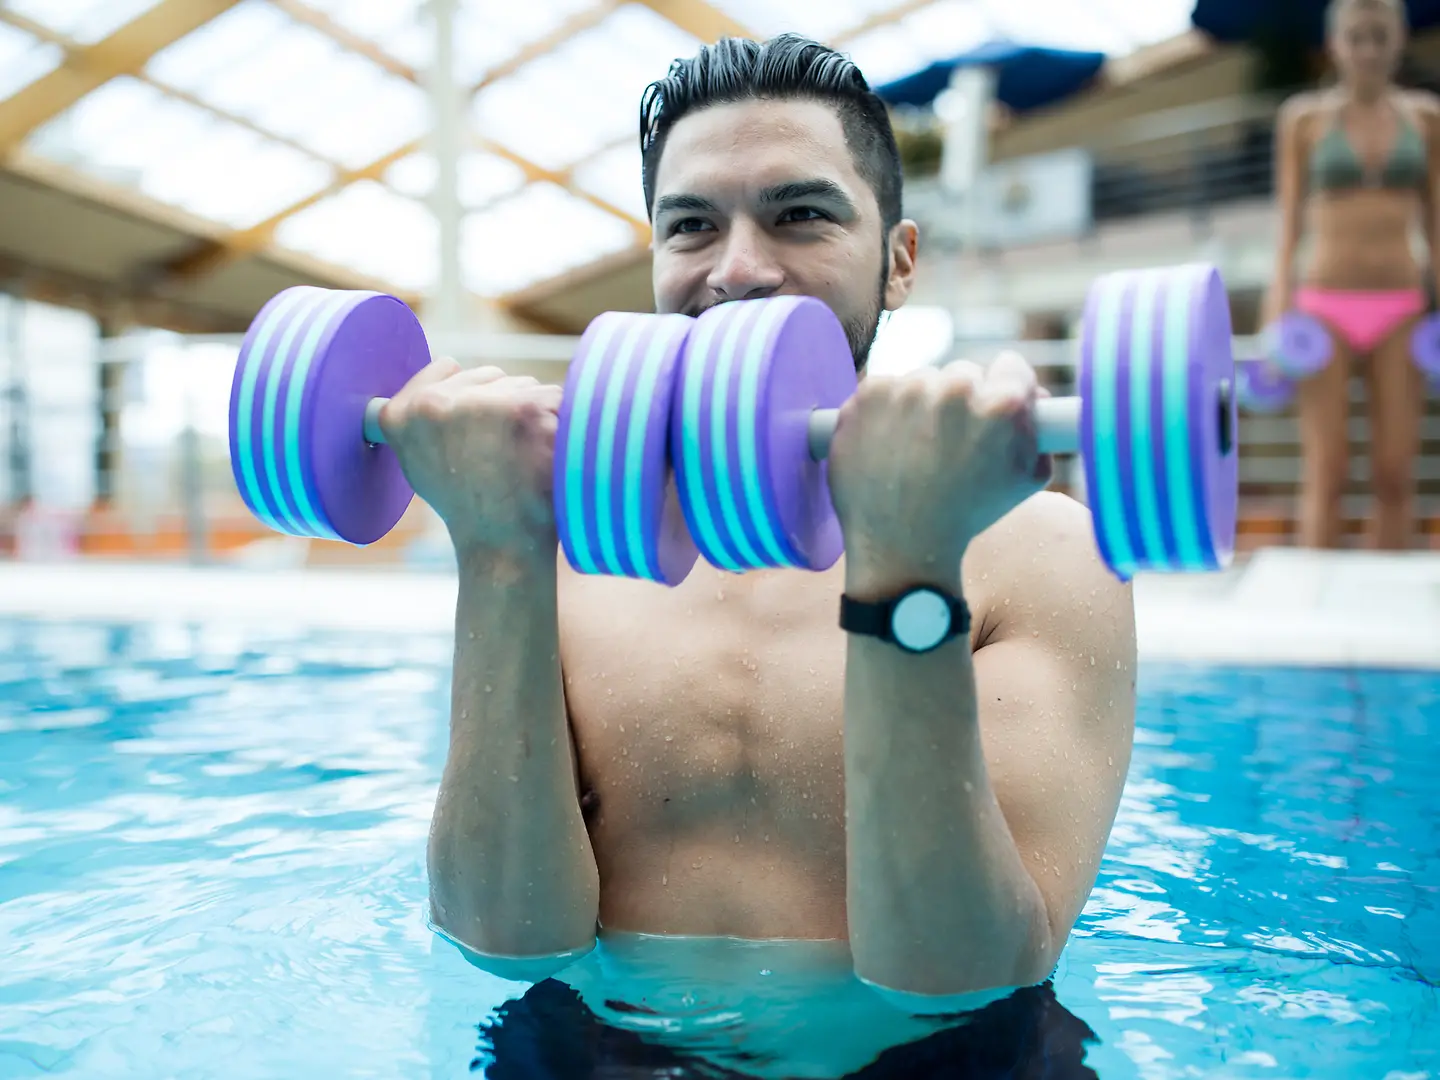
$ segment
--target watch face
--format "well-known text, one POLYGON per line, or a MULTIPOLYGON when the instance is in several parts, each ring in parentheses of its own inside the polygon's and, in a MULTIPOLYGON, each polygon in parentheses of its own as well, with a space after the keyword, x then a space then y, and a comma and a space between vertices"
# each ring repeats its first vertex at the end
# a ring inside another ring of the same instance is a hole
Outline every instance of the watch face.
POLYGON ((930 589, 918 589, 907 594, 897 602, 893 610, 891 624, 892 636, 898 645, 911 651, 923 652, 933 649, 946 640, 952 621, 950 606, 942 595, 930 589))

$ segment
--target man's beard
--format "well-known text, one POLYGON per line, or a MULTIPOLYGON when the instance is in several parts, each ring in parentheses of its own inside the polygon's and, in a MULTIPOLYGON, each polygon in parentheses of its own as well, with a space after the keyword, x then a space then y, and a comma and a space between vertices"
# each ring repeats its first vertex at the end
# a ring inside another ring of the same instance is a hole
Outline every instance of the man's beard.
POLYGON ((881 269, 877 292, 870 310, 865 314, 841 321, 851 350, 856 374, 862 373, 868 362, 869 355, 877 335, 881 320, 885 313, 885 296, 887 289, 889 265, 888 243, 883 253, 881 269))

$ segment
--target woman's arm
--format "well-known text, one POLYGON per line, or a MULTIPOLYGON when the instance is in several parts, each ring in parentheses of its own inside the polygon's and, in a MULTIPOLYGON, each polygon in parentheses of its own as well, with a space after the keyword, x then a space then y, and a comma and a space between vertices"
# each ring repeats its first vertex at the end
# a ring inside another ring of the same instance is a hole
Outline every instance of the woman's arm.
POLYGON ((1436 284, 1436 251, 1440 244, 1440 98, 1430 92, 1418 91, 1408 96, 1426 140, 1428 165, 1427 180, 1422 196, 1422 228, 1426 246, 1427 274, 1433 295, 1436 284))
POLYGON ((1278 228, 1273 278, 1262 307, 1262 323, 1269 323, 1289 309, 1293 285, 1295 257, 1302 231, 1302 210, 1305 193, 1304 170, 1305 144, 1302 131, 1305 118, 1313 111, 1313 95, 1302 94, 1289 98, 1279 110, 1276 123, 1274 164, 1275 174, 1275 204, 1278 221, 1278 228))

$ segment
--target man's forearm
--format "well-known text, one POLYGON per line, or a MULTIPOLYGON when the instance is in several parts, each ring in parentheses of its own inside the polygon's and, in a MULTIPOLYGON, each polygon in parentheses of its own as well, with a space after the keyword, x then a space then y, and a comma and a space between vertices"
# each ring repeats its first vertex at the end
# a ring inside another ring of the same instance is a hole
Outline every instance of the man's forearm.
MULTIPOLYGON (((845 691, 845 756, 847 819, 847 907, 851 947, 858 976, 883 987, 923 994, 955 994, 1035 982, 1051 952, 1050 929, 1043 897, 1021 860, 990 783, 981 742, 973 663, 967 635, 930 653, 916 656, 870 637, 852 636, 848 644, 845 691)), ((877 574, 855 566, 847 574, 847 592, 864 600, 921 582, 960 591, 958 566, 951 581, 888 569, 877 574)))
POLYGON ((594 942, 598 905, 598 874, 576 791, 559 656, 555 561, 518 565, 461 557, 449 750, 434 814, 429 849, 432 913, 438 927, 479 954, 507 957, 545 956, 586 948, 594 942))

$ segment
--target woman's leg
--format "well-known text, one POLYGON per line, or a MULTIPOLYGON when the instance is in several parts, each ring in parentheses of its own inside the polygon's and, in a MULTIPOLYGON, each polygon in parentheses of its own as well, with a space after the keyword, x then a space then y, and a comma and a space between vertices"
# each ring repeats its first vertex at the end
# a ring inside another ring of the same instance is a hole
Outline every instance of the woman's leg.
POLYGON ((1334 548, 1340 546, 1342 531, 1341 502, 1348 476, 1349 451, 1348 430, 1350 373, 1352 368, 1352 355, 1347 343, 1332 331, 1334 346, 1332 359, 1324 369, 1298 384, 1296 395, 1302 461, 1298 545, 1312 548, 1334 548))
POLYGON ((1425 396, 1423 378, 1412 359, 1410 341, 1414 321, 1409 321, 1377 348, 1367 365, 1370 428, 1369 437, 1370 483, 1376 502, 1374 544, 1382 550, 1406 550, 1413 544, 1415 468, 1425 396))

